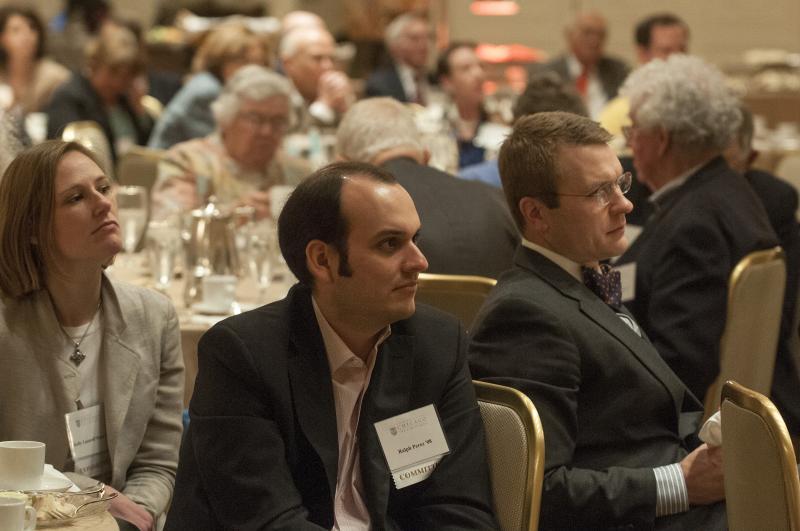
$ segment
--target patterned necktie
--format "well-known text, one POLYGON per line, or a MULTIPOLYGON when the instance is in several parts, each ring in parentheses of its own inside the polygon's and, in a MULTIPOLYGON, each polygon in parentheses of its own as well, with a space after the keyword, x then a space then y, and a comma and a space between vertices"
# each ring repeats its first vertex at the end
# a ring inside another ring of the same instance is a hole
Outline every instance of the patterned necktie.
POLYGON ((578 77, 575 80, 575 87, 578 92, 582 97, 586 97, 588 90, 589 73, 587 67, 582 67, 582 70, 578 77))
POLYGON ((601 272, 593 268, 581 267, 584 282, 586 286, 608 305, 615 309, 621 308, 621 277, 619 271, 613 270, 609 264, 600 264, 601 272))

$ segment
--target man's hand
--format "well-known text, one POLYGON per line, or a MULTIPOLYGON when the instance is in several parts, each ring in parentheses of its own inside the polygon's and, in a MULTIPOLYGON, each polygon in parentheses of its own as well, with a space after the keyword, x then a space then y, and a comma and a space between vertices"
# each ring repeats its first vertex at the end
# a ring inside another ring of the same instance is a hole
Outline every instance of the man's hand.
POLYGON ((270 200, 270 191, 254 191, 244 195, 240 198, 239 205, 243 205, 252 206, 255 210, 255 215, 256 221, 271 217, 270 200))
POLYGON ((109 486, 106 486, 106 491, 111 492, 117 492, 119 495, 110 502, 109 512, 116 518, 124 520, 134 525, 141 531, 154 531, 154 517, 142 507, 123 494, 109 486))
POLYGON ((324 103, 335 111, 340 114, 345 112, 355 100, 354 92, 349 79, 343 72, 332 70, 322 74, 319 79, 318 92, 318 100, 324 103))
POLYGON ((704 443, 686 456, 680 463, 687 489, 690 505, 706 505, 720 501, 725 498, 723 478, 722 457, 722 447, 710 447, 704 443))

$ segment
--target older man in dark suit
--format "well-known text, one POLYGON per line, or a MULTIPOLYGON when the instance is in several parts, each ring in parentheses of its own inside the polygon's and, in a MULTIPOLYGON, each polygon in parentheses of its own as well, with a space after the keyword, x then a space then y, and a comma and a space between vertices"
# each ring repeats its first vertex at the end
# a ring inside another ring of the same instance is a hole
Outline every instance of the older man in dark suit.
POLYGON ((598 117, 608 101, 616 97, 619 89, 630 70, 626 63, 616 58, 605 55, 604 50, 607 33, 607 23, 603 16, 595 12, 581 12, 565 29, 565 35, 569 51, 545 64, 533 66, 533 74, 544 69, 556 72, 566 81, 573 83, 578 92, 582 95, 591 116, 598 117))
POLYGON ((499 161, 505 194, 524 239, 517 252, 514 269, 503 275, 478 315, 470 347, 470 364, 475 378, 516 387, 531 397, 541 417, 546 441, 544 486, 540 529, 724 529, 724 513, 721 450, 696 445, 695 433, 701 406, 661 358, 626 309, 620 304, 619 275, 600 263, 626 250, 625 217, 632 207, 623 194, 629 190, 631 175, 624 172, 608 142, 611 136, 588 118, 561 112, 545 112, 521 118, 501 149, 499 161))
POLYGON ((420 223, 411 198, 389 173, 365 164, 341 163, 323 168, 301 183, 285 205, 278 222, 281 251, 299 282, 283 300, 221 322, 204 335, 199 346, 199 374, 190 408, 191 422, 184 439, 167 529, 404 530, 494 530, 481 419, 466 362, 466 337, 454 318, 429 308, 415 308, 416 279, 428 264, 416 244, 420 223))
POLYGON ((746 180, 728 167, 722 156, 741 120, 737 99, 726 87, 722 74, 716 68, 695 57, 674 54, 666 60, 654 60, 634 72, 621 90, 630 99, 632 124, 627 134, 638 179, 654 191, 649 200, 655 204, 656 211, 648 220, 642 233, 620 259, 619 264, 636 263, 635 295, 629 306, 661 355, 698 398, 702 399, 719 372, 720 341, 725 325, 729 277, 736 264, 750 252, 779 245, 760 201, 746 180))
POLYGON ((426 103, 429 86, 426 72, 431 38, 429 22, 416 13, 405 13, 395 18, 386 28, 385 37, 386 46, 391 57, 391 63, 373 72, 367 79, 365 87, 366 96, 371 97, 388 96, 404 102, 426 103))
POLYGON ((337 151, 340 157, 380 165, 392 173, 411 196, 415 203, 423 225, 420 247, 428 258, 430 273, 479 275, 495 278, 512 265, 512 257, 519 237, 500 191, 482 183, 461 180, 451 175, 427 166, 428 155, 410 111, 401 104, 389 98, 373 98, 358 102, 346 114, 337 132, 337 151))

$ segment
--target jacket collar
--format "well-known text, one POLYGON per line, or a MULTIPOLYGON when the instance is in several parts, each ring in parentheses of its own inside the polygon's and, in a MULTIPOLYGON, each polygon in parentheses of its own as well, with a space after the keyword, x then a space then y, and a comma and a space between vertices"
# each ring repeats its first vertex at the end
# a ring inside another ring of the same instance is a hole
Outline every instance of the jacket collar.
MULTIPOLYGON (((632 355, 652 374, 663 384, 673 398, 676 414, 682 410, 684 399, 685 387, 647 339, 636 334, 616 313, 585 286, 560 267, 540 254, 526 248, 519 247, 515 256, 515 265, 534 273, 565 296, 576 301, 579 306, 581 313, 601 327, 625 346, 632 355)), ((632 315, 623 307, 624 312, 632 319, 632 315)))

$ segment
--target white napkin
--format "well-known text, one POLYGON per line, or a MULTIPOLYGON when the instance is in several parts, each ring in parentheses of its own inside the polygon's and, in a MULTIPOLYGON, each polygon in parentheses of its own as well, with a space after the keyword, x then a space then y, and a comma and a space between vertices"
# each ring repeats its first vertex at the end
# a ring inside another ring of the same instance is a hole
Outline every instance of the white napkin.
POLYGON ((53 478, 57 480, 69 481, 71 485, 67 492, 77 492, 81 490, 65 475, 61 472, 56 469, 50 464, 45 464, 43 475, 43 480, 49 478, 53 478))
POLYGON ((721 418, 720 411, 716 411, 704 424, 699 433, 699 438, 710 446, 722 446, 721 418))

